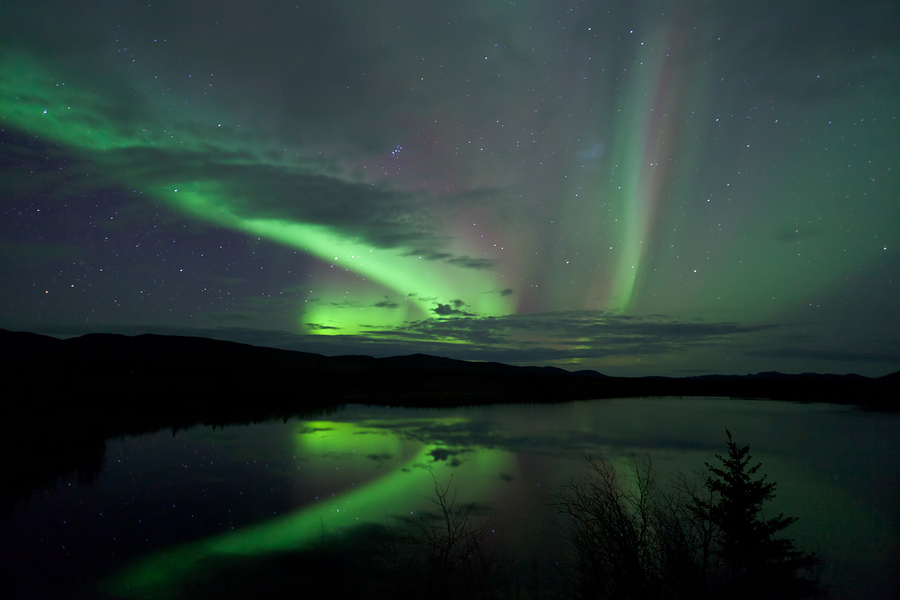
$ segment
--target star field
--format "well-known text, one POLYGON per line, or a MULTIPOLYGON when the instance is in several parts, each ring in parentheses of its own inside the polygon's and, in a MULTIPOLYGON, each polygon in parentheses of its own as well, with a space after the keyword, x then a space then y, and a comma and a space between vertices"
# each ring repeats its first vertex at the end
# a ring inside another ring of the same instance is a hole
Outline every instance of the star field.
POLYGON ((614 375, 819 371, 884 375, 900 364, 897 243, 900 232, 900 8, 890 1, 766 2, 730 7, 691 2, 529 2, 256 2, 246 6, 205 1, 91 4, 6 2, 0 12, 0 327, 68 337, 94 331, 199 335, 330 354, 394 355, 421 352, 458 358, 595 369, 614 375))

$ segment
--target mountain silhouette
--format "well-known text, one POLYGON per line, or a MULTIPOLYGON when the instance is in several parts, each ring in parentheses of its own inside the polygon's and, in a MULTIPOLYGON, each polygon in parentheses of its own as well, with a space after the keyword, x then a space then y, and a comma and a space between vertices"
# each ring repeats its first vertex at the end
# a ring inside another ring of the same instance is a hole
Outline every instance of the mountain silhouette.
POLYGON ((578 399, 642 396, 718 396, 846 403, 892 410, 900 383, 900 372, 877 378, 849 375, 767 372, 744 375, 708 375, 688 377, 609 377, 591 370, 572 372, 554 367, 514 366, 493 362, 472 362, 420 354, 382 358, 356 355, 329 357, 318 354, 262 347, 205 338, 158 335, 89 334, 64 340, 31 333, 0 330, 0 357, 4 378, 18 412, 33 412, 39 407, 23 399, 41 395, 44 409, 109 408, 140 400, 162 405, 217 403, 222 406, 249 401, 278 409, 351 402, 406 404, 412 406, 438 406, 500 402, 553 402, 578 399))
POLYGON ((269 348, 205 338, 158 335, 90 334, 63 340, 32 333, 0 330, 0 374, 4 383, 4 418, 0 420, 0 478, 5 483, 0 498, 0 516, 7 514, 32 491, 74 471, 88 481, 102 469, 107 440, 122 435, 145 433, 171 427, 174 432, 200 423, 214 426, 318 415, 348 403, 417 407, 463 406, 496 403, 549 403, 575 400, 652 396, 713 396, 854 404, 868 410, 897 411, 900 394, 900 371, 877 379, 854 375, 761 373, 741 376, 713 375, 690 377, 609 377, 590 369, 573 372, 554 367, 514 366, 493 362, 471 362, 421 354, 383 358, 356 355, 328 357, 318 354, 269 348))

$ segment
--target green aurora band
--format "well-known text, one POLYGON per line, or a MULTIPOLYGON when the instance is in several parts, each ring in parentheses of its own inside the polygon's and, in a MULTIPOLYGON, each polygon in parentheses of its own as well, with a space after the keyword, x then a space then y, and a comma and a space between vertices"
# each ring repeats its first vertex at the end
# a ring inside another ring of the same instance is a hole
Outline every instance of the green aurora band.
MULTIPOLYGON (((663 234, 656 230, 655 223, 662 211, 663 195, 674 179, 674 159, 681 143, 682 117, 678 114, 684 101, 685 84, 690 74, 674 67, 681 53, 678 35, 664 27, 639 46, 632 79, 618 99, 617 113, 623 114, 617 125, 618 136, 612 163, 619 166, 606 191, 607 197, 616 199, 614 204, 622 208, 622 250, 619 255, 608 307, 622 312, 633 307, 636 289, 646 277, 645 261, 661 244, 661 240, 654 240, 654 233, 663 234)), ((692 88, 702 88, 698 81, 692 88)))
MULTIPOLYGON (((638 77, 633 83, 634 90, 622 98, 622 109, 625 113, 624 122, 631 122, 622 144, 617 144, 616 149, 621 148, 621 154, 614 157, 614 162, 623 166, 621 179, 613 178, 610 197, 618 197, 620 205, 625 208, 624 222, 623 249, 620 253, 610 300, 613 307, 622 311, 630 306, 643 255, 647 247, 643 242, 648 241, 650 217, 653 213, 654 191, 652 170, 654 165, 647 165, 648 155, 656 149, 649 147, 654 140, 647 139, 649 120, 642 116, 649 113, 655 94, 652 83, 659 79, 658 73, 645 77, 638 77)), ((653 73, 662 67, 660 60, 652 56, 643 56, 648 63, 646 67, 653 73)))
MULTIPOLYGON (((307 173, 303 164, 290 164, 246 149, 255 145, 251 134, 213 124, 163 125, 172 120, 163 114, 130 115, 125 127, 110 116, 117 113, 112 103, 73 86, 32 61, 3 56, 0 65, 6 74, 0 96, 0 119, 11 126, 64 146, 67 150, 87 160, 110 182, 134 188, 200 221, 263 238, 300 250, 378 283, 407 299, 413 310, 373 311, 363 302, 340 303, 343 296, 300 308, 300 326, 325 325, 308 331, 316 333, 363 333, 367 327, 388 327, 429 315, 434 303, 460 298, 479 316, 503 316, 515 311, 514 300, 496 293, 507 287, 484 270, 462 269, 406 253, 401 249, 379 248, 327 226, 253 213, 253 198, 243 198, 226 183, 212 180, 182 180, 147 163, 153 152, 171 152, 187 161, 213 153, 221 168, 262 164, 281 173, 307 173)), ((598 197, 615 206, 622 219, 612 229, 621 246, 610 279, 610 291, 600 309, 624 311, 630 309, 644 258, 649 249, 652 223, 667 167, 659 164, 662 152, 673 145, 659 122, 660 100, 670 92, 665 83, 667 59, 650 48, 665 44, 649 44, 639 49, 639 66, 617 100, 619 117, 613 162, 619 166, 610 182, 597 188, 598 197)))
POLYGON ((62 146, 68 152, 88 161, 107 181, 91 183, 112 183, 137 189, 203 222, 264 238, 297 249, 386 286, 410 302, 417 311, 380 311, 340 308, 337 302, 323 302, 313 309, 302 310, 299 316, 302 325, 327 324, 323 329, 310 328, 310 332, 360 333, 365 327, 398 325, 410 317, 426 318, 435 303, 462 298, 471 310, 485 316, 499 316, 513 312, 513 299, 498 294, 503 288, 487 271, 459 268, 441 261, 423 259, 399 248, 388 249, 376 247, 331 227, 264 215, 253 215, 252 198, 244 199, 218 181, 178 180, 146 159, 166 152, 185 162, 204 157, 212 150, 222 169, 248 164, 263 165, 283 174, 309 174, 302 164, 289 164, 249 153, 240 142, 222 140, 222 129, 215 125, 164 126, 165 118, 141 115, 151 122, 138 123, 135 114, 125 127, 111 117, 119 110, 96 96, 68 85, 35 62, 0 56, 0 69, 4 74, 0 97, 0 123, 62 146))
MULTIPOLYGON (((38 184, 49 200, 113 185, 136 193, 149 205, 164 203, 191 219, 281 244, 335 266, 327 277, 304 280, 317 288, 309 303, 299 298, 289 326, 303 333, 359 334, 396 340, 394 327, 412 340, 417 333, 404 325, 435 318, 435 303, 465 302, 458 312, 479 317, 589 310, 633 316, 674 315, 689 320, 717 315, 742 322, 793 321, 802 312, 828 308, 826 320, 853 303, 848 299, 859 285, 882 286, 872 275, 891 264, 896 182, 894 116, 886 126, 845 120, 864 102, 895 101, 891 88, 868 88, 816 101, 834 125, 801 118, 804 105, 777 98, 761 102, 752 124, 739 122, 725 109, 738 101, 712 84, 716 62, 700 57, 690 29, 663 25, 634 43, 633 59, 621 73, 603 72, 595 86, 578 90, 578 103, 595 128, 549 131, 546 148, 578 141, 568 152, 600 144, 610 152, 584 171, 583 159, 514 180, 490 179, 486 185, 527 185, 522 212, 532 203, 555 207, 566 224, 531 223, 462 229, 455 212, 446 226, 459 227, 440 249, 444 256, 488 256, 495 268, 459 268, 449 261, 418 256, 414 243, 375 243, 347 227, 303 220, 284 202, 268 202, 267 190, 285 191, 296 177, 317 178, 341 192, 362 189, 360 163, 340 172, 338 155, 322 157, 321 148, 285 143, 264 126, 234 125, 236 112, 200 96, 182 95, 148 76, 112 70, 105 80, 92 71, 59 75, 60 67, 15 53, 0 54, 0 125, 79 162, 80 178, 52 190, 53 172, 26 177, 10 172, 2 183, 6 189, 27 194, 38 184), (485 233, 506 244, 509 254, 497 254, 480 234, 485 233), (862 167, 872 174, 861 186, 856 177, 862 167), (543 175, 563 173, 568 179, 562 184, 543 175)), ((524 341, 554 345, 555 337, 515 331, 505 337, 509 346, 524 341)), ((396 193, 385 184, 362 198, 373 204, 396 193)), ((560 348, 588 351, 598 338, 586 336, 560 348)), ((427 340, 458 343, 447 327, 427 340)), ((591 368, 613 364, 613 354, 591 368)))
MULTIPOLYGON (((259 555, 301 549, 314 543, 323 535, 339 535, 341 531, 366 523, 383 523, 391 515, 412 514, 427 508, 436 481, 446 485, 446 477, 434 471, 433 451, 442 446, 438 443, 423 445, 413 457, 379 479, 354 487, 352 491, 336 496, 329 501, 302 508, 294 513, 236 531, 166 549, 140 560, 101 583, 100 590, 116 597, 151 600, 177 597, 182 586, 199 572, 215 566, 215 557, 259 555)), ((309 422, 296 436, 298 451, 303 453, 356 454, 362 458, 367 454, 400 454, 403 443, 396 433, 372 428, 365 423, 325 422, 309 422)), ((513 456, 504 451, 479 448, 467 453, 465 463, 458 468, 459 477, 452 482, 460 491, 457 502, 487 501, 500 480, 496 473, 514 470, 513 456)), ((439 418, 440 423, 460 422, 462 418, 439 418)))

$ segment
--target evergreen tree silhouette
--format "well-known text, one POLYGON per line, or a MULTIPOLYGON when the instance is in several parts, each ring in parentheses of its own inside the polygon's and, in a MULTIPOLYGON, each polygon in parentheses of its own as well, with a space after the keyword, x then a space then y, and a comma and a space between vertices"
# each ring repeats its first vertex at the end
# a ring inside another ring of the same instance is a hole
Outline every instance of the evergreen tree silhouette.
POLYGON ((726 429, 728 456, 715 455, 722 464, 722 469, 706 463, 705 487, 710 491, 712 500, 699 507, 704 517, 716 524, 720 530, 719 555, 724 567, 722 596, 735 599, 757 599, 774 600, 819 597, 825 595, 811 576, 821 561, 813 555, 797 550, 793 540, 775 537, 798 519, 781 514, 773 518, 766 518, 761 514, 764 504, 775 496, 776 483, 766 481, 766 476, 756 477, 762 463, 750 467, 749 445, 739 448, 732 440, 731 432, 726 429))

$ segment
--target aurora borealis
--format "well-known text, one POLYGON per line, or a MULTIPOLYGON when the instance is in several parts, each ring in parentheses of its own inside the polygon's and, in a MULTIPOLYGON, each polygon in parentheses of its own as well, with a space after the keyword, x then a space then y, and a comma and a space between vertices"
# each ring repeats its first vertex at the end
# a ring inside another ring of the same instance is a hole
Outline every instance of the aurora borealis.
MULTIPOLYGON (((231 530, 143 558, 100 586, 115 597, 134 598, 172 598, 172 586, 198 571, 198 563, 224 557, 267 554, 307 548, 322 536, 332 538, 363 524, 377 524, 411 515, 428 514, 435 484, 447 486, 453 483, 451 467, 463 473, 463 492, 455 497, 458 503, 490 500, 496 495, 494 488, 504 481, 497 475, 502 472, 509 480, 517 470, 513 454, 499 449, 473 448, 449 450, 440 444, 416 444, 398 434, 409 429, 442 428, 455 431, 466 426, 463 418, 405 419, 401 417, 385 423, 310 422, 296 433, 297 453, 304 459, 302 477, 327 489, 329 484, 339 490, 285 515, 253 525, 231 530), (358 463, 370 463, 359 469, 355 476, 372 476, 372 463, 383 463, 385 468, 377 468, 378 478, 343 488, 334 485, 335 469, 354 470, 352 457, 358 463), (458 454, 466 456, 466 468, 461 470, 458 454), (405 458, 394 466, 395 458, 405 458)), ((453 491, 459 491, 458 477, 453 491)))
POLYGON ((770 1, 721 5, 705 2, 266 2, 14 2, 0 6, 0 327, 63 336, 103 332, 197 335, 328 354, 398 355, 419 352, 456 358, 596 369, 611 376, 808 371, 885 375, 900 365, 897 238, 900 231, 900 9, 894 1, 770 1))

